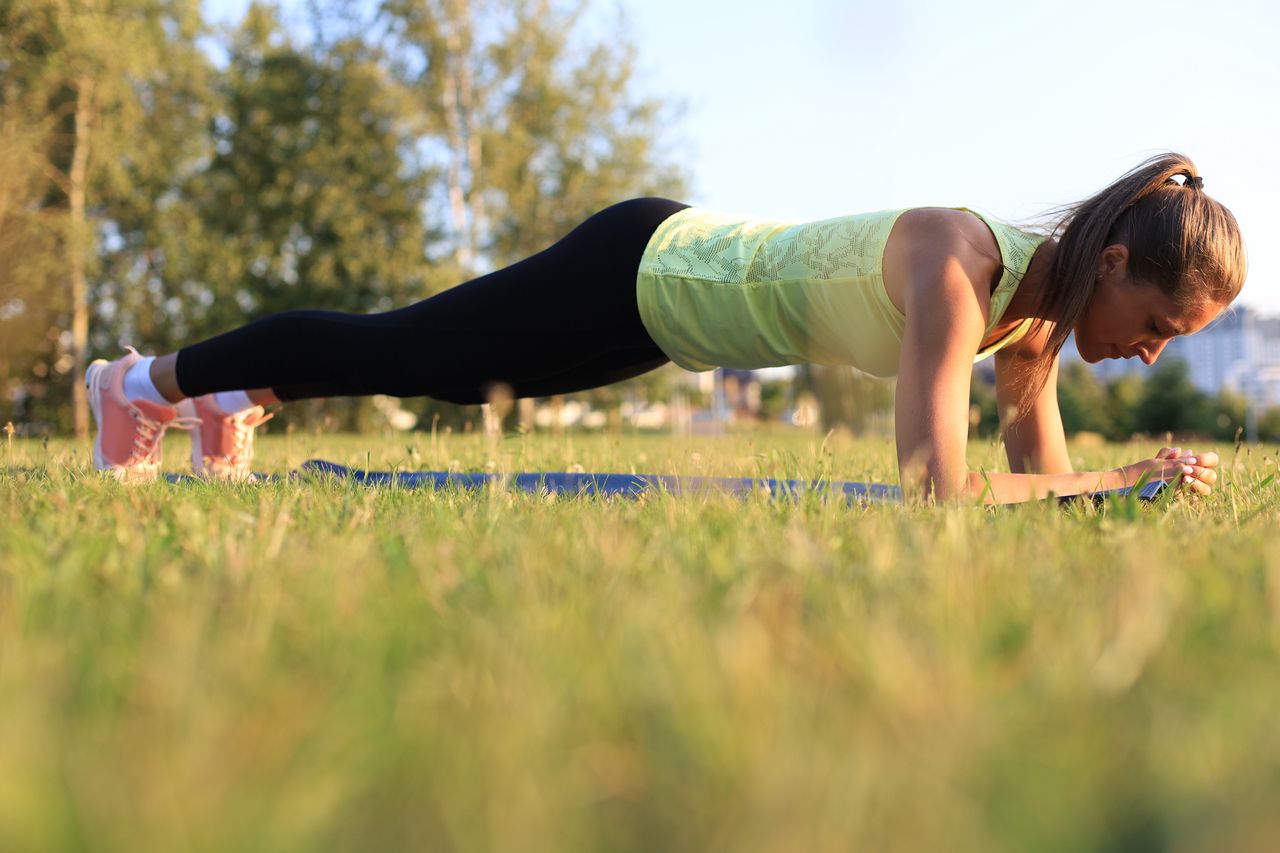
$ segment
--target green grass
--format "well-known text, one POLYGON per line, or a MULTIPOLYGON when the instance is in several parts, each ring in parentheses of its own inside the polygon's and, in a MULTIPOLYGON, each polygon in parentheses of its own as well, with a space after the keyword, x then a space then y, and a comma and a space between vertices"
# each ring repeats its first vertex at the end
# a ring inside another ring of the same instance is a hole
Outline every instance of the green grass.
MULTIPOLYGON (((0 849, 185 850, 837 851, 856 850, 1271 850, 1280 845, 1280 507, 1273 447, 1224 454, 1224 487, 1211 500, 1103 508, 846 508, 831 501, 654 495, 636 501, 564 500, 496 491, 423 493, 318 483, 125 487, 93 476, 83 444, 15 442, 0 455, 0 849)), ((882 442, 829 442, 785 432, 676 441, 654 437, 356 437, 266 436, 259 467, 280 471, 314 455, 373 467, 607 471, 893 480, 892 446, 882 442)), ((1075 448, 1081 468, 1132 462, 1155 447, 1075 448)), ((970 460, 994 466, 998 448, 974 444, 970 460)), ((167 444, 170 468, 181 470, 182 437, 167 444)))

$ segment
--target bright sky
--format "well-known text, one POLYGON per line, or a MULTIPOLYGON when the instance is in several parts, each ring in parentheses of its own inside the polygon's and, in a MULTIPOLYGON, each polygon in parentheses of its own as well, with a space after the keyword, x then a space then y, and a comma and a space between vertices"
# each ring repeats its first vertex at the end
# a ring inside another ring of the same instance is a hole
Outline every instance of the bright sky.
MULTIPOLYGON (((741 0, 594 0, 597 9, 621 8, 638 45, 643 89, 684 101, 688 109, 673 133, 675 155, 693 177, 692 204, 771 217, 807 219, 889 208, 936 205, 968 206, 1011 220, 1033 218, 1045 209, 1090 195, 1154 152, 1174 149, 1192 156, 1204 177, 1207 191, 1230 207, 1242 226, 1250 255, 1250 275, 1241 302, 1280 314, 1280 208, 1275 203, 1277 175, 1271 171, 1280 141, 1280 5, 1268 0, 1078 0, 1073 3, 930 0, 792 0, 754 3, 741 0)), ((203 0, 212 21, 237 21, 248 0, 203 0)))

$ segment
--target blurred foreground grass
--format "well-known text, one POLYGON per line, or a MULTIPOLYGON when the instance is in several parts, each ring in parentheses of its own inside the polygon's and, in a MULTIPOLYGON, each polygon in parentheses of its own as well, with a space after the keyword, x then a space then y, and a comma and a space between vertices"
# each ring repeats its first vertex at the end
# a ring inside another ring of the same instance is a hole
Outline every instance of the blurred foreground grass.
MULTIPOLYGON (((1142 509, 844 507, 834 503, 655 495, 637 501, 557 500, 495 491, 422 493, 311 483, 123 487, 91 475, 86 445, 13 442, 0 473, 0 849, 185 850, 1155 850, 1275 850, 1280 844, 1280 506, 1273 447, 1223 453, 1225 485, 1214 499, 1142 509)), ((883 442, 829 442, 790 433, 681 440, 655 437, 265 437, 258 467, 279 472, 314 455, 372 467, 602 471, 893 480, 892 446, 883 442)), ((1155 446, 1077 448, 1079 468, 1133 462, 1155 446)), ((185 446, 181 436, 167 445, 168 467, 181 471, 185 446)), ((974 445, 970 460, 995 465, 997 448, 974 445)))

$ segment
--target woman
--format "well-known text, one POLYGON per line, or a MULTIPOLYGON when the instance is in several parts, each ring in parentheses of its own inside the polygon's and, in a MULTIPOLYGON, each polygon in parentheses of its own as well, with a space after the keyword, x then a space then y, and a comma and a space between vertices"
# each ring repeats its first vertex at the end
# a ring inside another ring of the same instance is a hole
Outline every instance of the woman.
POLYGON ((1145 477, 1181 479, 1189 490, 1207 495, 1216 481, 1217 454, 1190 455, 1165 447, 1156 457, 1106 472, 1072 473, 1056 398, 1058 354, 1072 332, 1085 361, 1136 356, 1151 365, 1171 338, 1203 329, 1236 297, 1245 279, 1245 251, 1233 214, 1207 195, 1193 162, 1178 154, 1154 156, 1085 202, 1067 208, 1049 240, 962 208, 891 211, 800 224, 733 218, 662 199, 633 199, 596 214, 555 245, 528 259, 397 311, 370 316, 299 310, 277 314, 159 358, 143 359, 134 351, 114 362, 94 362, 86 377, 98 429, 94 464, 124 479, 154 478, 160 458, 160 439, 168 426, 193 429, 193 465, 199 474, 240 478, 248 473, 254 427, 263 422, 265 404, 314 397, 379 394, 479 404, 500 384, 516 396, 543 396, 587 389, 639 375, 671 360, 688 369, 753 368, 800 362, 848 364, 878 376, 896 375, 897 451, 904 488, 938 500, 971 496, 1004 503, 1128 486, 1145 477), (993 354, 1011 473, 977 474, 965 466, 972 362, 993 354))

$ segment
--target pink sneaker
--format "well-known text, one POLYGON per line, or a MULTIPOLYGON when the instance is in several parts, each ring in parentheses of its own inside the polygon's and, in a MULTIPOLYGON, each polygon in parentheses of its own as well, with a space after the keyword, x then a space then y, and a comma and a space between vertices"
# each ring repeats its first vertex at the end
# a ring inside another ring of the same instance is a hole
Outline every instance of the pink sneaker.
POLYGON ((175 407, 158 405, 147 401, 130 401, 125 398, 123 390, 124 375, 141 357, 132 347, 128 347, 128 355, 114 361, 96 360, 88 368, 85 378, 89 401, 97 426, 94 448, 94 467, 124 482, 144 482, 154 479, 158 474, 162 458, 161 443, 165 432, 170 426, 189 430, 198 423, 181 417, 175 407))
POLYGON ((254 430, 273 417, 259 405, 231 415, 217 405, 213 393, 184 400, 178 404, 178 411, 185 417, 198 420, 200 426, 192 431, 192 468, 197 475, 225 480, 247 480, 253 477, 250 467, 253 455, 254 430))

